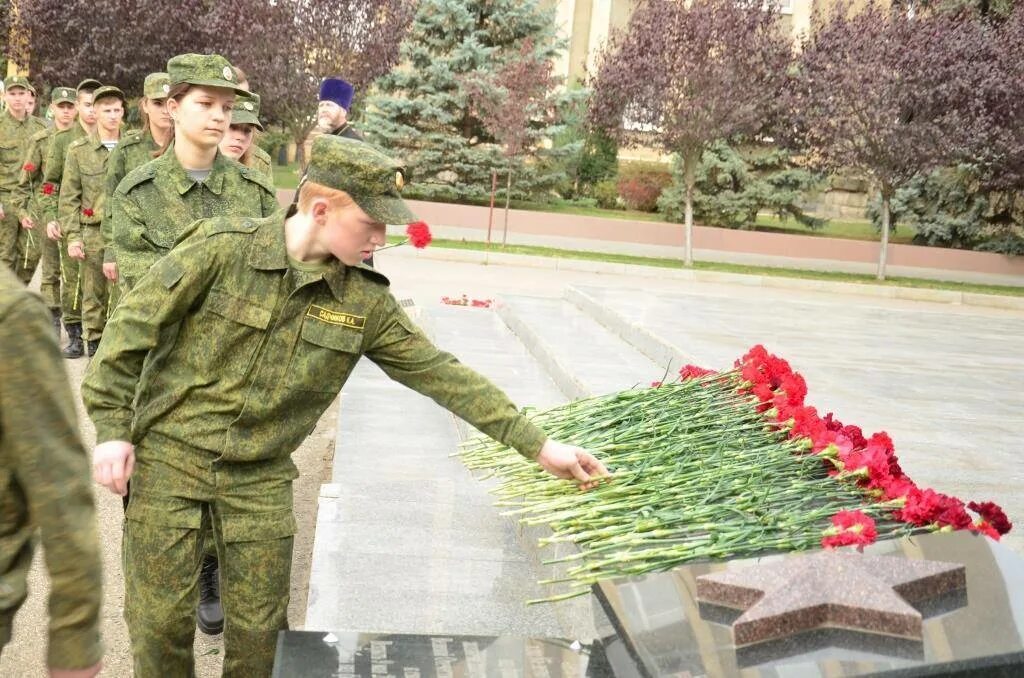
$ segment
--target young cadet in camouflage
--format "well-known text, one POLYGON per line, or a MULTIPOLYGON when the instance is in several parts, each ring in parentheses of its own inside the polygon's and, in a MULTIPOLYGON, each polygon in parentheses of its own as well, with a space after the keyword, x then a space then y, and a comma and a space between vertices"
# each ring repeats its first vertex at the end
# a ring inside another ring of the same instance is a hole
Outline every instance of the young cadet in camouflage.
POLYGON ((112 197, 117 187, 129 172, 153 160, 156 153, 169 140, 172 127, 170 118, 166 110, 166 101, 170 88, 168 73, 158 72, 147 76, 144 82, 144 94, 139 106, 144 124, 142 129, 123 134, 107 161, 105 211, 102 229, 104 245, 104 267, 112 281, 118 279, 113 245, 112 220, 112 197))
POLYGON ((430 397, 483 432, 513 447, 559 477, 575 478, 589 488, 608 472, 590 453, 552 441, 523 415, 496 386, 433 345, 405 314, 382 275, 360 264, 367 254, 385 242, 385 223, 408 223, 415 219, 399 196, 405 170, 374 147, 349 139, 325 135, 314 141, 307 178, 297 207, 265 219, 220 218, 197 221, 183 241, 149 271, 116 309, 82 386, 83 399, 98 432, 93 477, 120 495, 129 476, 133 487, 124 529, 126 616, 132 640, 136 678, 192 675, 193 607, 196 595, 202 529, 211 521, 219 554, 226 617, 224 676, 262 677, 270 675, 277 632, 286 628, 293 540, 292 483, 297 474, 290 457, 334 399, 362 355, 376 362, 390 377, 430 397), (179 328, 174 346, 160 345, 163 331, 172 326, 179 328), (143 368, 148 355, 162 350, 160 369, 143 368))
POLYGON ((83 262, 82 278, 82 308, 83 334, 87 344, 87 355, 92 356, 97 348, 105 326, 109 299, 107 279, 103 270, 103 242, 101 230, 106 194, 106 169, 111 150, 119 138, 125 105, 125 96, 118 87, 104 86, 95 90, 93 104, 97 114, 97 131, 89 136, 75 141, 68 147, 59 201, 58 216, 68 244, 68 257, 83 262))
MULTIPOLYGON (((50 577, 48 662, 52 676, 66 675, 66 671, 79 669, 81 677, 97 674, 102 653, 99 634, 99 618, 102 580, 92 490, 89 481, 89 461, 81 442, 69 385, 46 309, 9 271, 0 268, 0 650, 10 640, 14 615, 25 598, 27 578, 32 560, 37 527, 41 534, 46 566, 50 577)), ((37 672, 27 667, 20 667, 34 676, 37 672)))
MULTIPOLYGON (((74 141, 94 133, 96 125, 96 115, 92 105, 94 91, 102 85, 92 78, 81 81, 76 90, 76 105, 78 113, 78 123, 69 129, 55 134, 48 149, 44 165, 43 181, 54 189, 40 197, 48 237, 58 240, 62 252, 66 252, 68 244, 57 217, 59 193, 64 171, 67 148, 74 141)), ((63 352, 65 358, 78 358, 84 354, 81 327, 82 294, 81 267, 79 262, 64 255, 62 259, 61 302, 62 314, 69 341, 63 352)))
POLYGON ((51 92, 50 110, 53 114, 54 126, 33 135, 24 160, 16 192, 15 201, 18 207, 18 218, 22 228, 19 244, 19 259, 16 265, 23 270, 22 280, 30 280, 40 259, 42 263, 40 291, 52 314, 58 338, 60 334, 60 317, 61 251, 58 242, 46 235, 42 198, 54 189, 53 185, 46 184, 43 178, 46 155, 56 133, 71 128, 75 123, 75 112, 76 93, 72 87, 55 87, 51 92))
POLYGON ((221 152, 230 158, 264 173, 273 187, 273 173, 269 155, 257 145, 258 133, 265 130, 259 120, 260 100, 259 95, 248 92, 239 95, 236 99, 228 132, 219 145, 221 152))
POLYGON ((218 55, 187 54, 174 57, 168 62, 170 89, 167 106, 174 120, 174 144, 159 158, 129 173, 114 192, 111 208, 113 248, 121 284, 128 288, 170 249, 184 229, 196 219, 230 215, 249 216, 267 216, 279 208, 271 184, 261 172, 241 165, 223 156, 216 148, 228 127, 235 94, 245 92, 236 87, 234 72, 227 60, 218 55))
MULTIPOLYGON (((256 144, 251 145, 251 163, 244 163, 266 173, 270 178, 273 185, 272 159, 270 155, 256 144)), ((236 66, 234 67, 239 87, 247 92, 252 92, 247 76, 243 70, 236 66)), ((259 113, 259 96, 254 94, 256 98, 255 109, 255 116, 258 121, 259 113)))
MULTIPOLYGON (((13 271, 17 271, 18 245, 21 230, 15 200, 15 192, 22 167, 22 163, 32 136, 45 128, 45 122, 27 113, 28 95, 35 92, 34 88, 25 76, 13 75, 4 80, 4 98, 7 108, 0 116, 0 263, 13 271)), ((21 280, 27 284, 28 280, 21 271, 21 280)))

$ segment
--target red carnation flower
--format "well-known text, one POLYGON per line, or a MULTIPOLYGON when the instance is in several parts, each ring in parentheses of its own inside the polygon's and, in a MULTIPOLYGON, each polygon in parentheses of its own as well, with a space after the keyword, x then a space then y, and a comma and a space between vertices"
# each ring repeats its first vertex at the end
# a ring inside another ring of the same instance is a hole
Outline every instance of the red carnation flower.
POLYGON ((91 217, 94 215, 94 211, 90 208, 86 208, 82 210, 82 214, 87 217, 91 217))
POLYGON ((833 548, 838 546, 855 545, 859 547, 873 543, 877 537, 877 530, 874 521, 868 516, 859 511, 844 510, 837 513, 832 519, 833 527, 825 531, 822 543, 823 548, 833 548))
POLYGON ((692 364, 688 364, 679 370, 679 375, 681 380, 695 379, 706 375, 715 374, 714 370, 702 368, 692 364))
POLYGON ((55 190, 54 184, 48 182, 43 184, 42 189, 42 193, 45 195, 52 195, 55 190))
POLYGON ((1000 540, 1000 534, 992 525, 985 521, 983 521, 978 523, 971 525, 969 529, 974 532, 983 534, 991 538, 996 541, 1000 540))
POLYGON ((32 163, 29 162, 24 164, 22 169, 30 173, 35 171, 36 170, 36 166, 32 163))
POLYGON ((422 221, 417 221, 407 226, 406 232, 411 244, 417 248, 425 248, 432 240, 432 236, 428 225, 422 221))
POLYGON ((1004 512, 999 506, 992 502, 972 502, 968 503, 968 508, 977 513, 983 518, 983 522, 988 524, 1001 535, 1009 532, 1012 528, 1012 524, 1004 512))

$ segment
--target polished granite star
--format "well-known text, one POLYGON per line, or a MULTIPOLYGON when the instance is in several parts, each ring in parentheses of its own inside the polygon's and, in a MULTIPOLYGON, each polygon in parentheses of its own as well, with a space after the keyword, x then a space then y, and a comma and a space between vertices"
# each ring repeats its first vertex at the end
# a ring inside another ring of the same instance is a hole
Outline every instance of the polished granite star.
POLYGON ((962 564, 865 555, 855 552, 824 551, 812 555, 698 576, 697 597, 701 602, 744 611, 732 624, 734 645, 745 646, 820 628, 836 628, 915 639, 922 638, 922 614, 910 604, 966 588, 965 568, 962 564))

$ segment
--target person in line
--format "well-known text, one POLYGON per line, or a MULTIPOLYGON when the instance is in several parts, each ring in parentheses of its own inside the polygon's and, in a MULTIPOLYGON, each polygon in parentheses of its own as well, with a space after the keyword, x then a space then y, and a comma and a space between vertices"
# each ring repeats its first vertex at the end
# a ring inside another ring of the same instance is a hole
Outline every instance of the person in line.
MULTIPOLYGON (((220 216, 261 217, 273 214, 279 207, 271 184, 261 172, 241 165, 223 155, 218 147, 228 129, 236 96, 246 92, 237 86, 234 68, 220 55, 185 54, 173 57, 167 64, 169 86, 165 107, 172 120, 171 133, 156 159, 132 171, 118 185, 112 197, 110 230, 121 290, 127 297, 138 280, 169 251, 188 225, 198 219, 220 216)), ((211 545, 202 566, 201 593, 196 616, 200 630, 212 636, 223 630, 223 610, 220 602, 218 564, 211 545)), ((175 341, 169 333, 163 340, 169 347, 175 341)), ((153 362, 161 365, 161 357, 154 355, 153 362)), ((130 510, 130 497, 125 506, 130 510)))
MULTIPOLYGON (((0 267, 0 652, 11 639, 15 614, 25 599, 37 533, 41 538, 50 583, 47 664, 51 678, 93 678, 101 668, 100 616, 102 577, 93 496, 89 480, 89 459, 79 437, 79 429, 71 390, 46 308, 11 272, 0 267)), ((30 676, 38 673, 29 667, 22 667, 30 676)))

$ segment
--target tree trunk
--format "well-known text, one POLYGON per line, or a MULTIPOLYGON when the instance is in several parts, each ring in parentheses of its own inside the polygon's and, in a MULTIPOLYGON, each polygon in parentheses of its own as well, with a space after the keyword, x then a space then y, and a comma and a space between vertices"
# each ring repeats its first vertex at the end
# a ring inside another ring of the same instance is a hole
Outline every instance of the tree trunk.
POLYGON ((890 210, 891 192, 883 188, 881 196, 882 218, 882 227, 879 258, 879 263, 877 275, 877 280, 885 280, 885 276, 887 252, 890 230, 890 210))
POLYGON ((693 197, 695 182, 695 172, 700 156, 699 150, 689 150, 683 153, 683 164, 685 187, 684 231, 685 235, 684 248, 684 265, 688 267, 693 265, 692 241, 693 237, 693 197))
POLYGON ((490 199, 488 226, 486 243, 488 251, 490 249, 493 220, 493 212, 495 203, 495 199, 497 182, 497 174, 496 170, 492 170, 492 185, 490 199))
POLYGON ((508 230, 509 209, 510 203, 510 195, 512 180, 512 170, 510 166, 508 172, 504 218, 504 223, 502 245, 502 249, 504 249, 506 245, 508 230))

